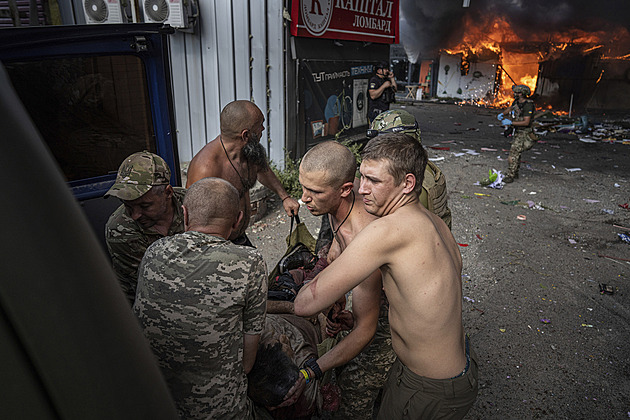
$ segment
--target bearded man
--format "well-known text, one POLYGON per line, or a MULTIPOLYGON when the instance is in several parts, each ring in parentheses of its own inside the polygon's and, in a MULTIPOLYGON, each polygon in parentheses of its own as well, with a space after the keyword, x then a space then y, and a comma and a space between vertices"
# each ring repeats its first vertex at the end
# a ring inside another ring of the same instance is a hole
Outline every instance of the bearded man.
POLYGON ((275 174, 269 167, 265 148, 259 143, 264 129, 264 117, 261 111, 253 102, 245 100, 236 100, 225 106, 220 115, 220 127, 221 133, 213 140, 202 148, 193 158, 189 166, 187 178, 187 188, 199 180, 206 177, 217 177, 228 181, 238 190, 240 199, 240 208, 243 212, 244 216, 241 223, 232 233, 229 239, 235 244, 253 246, 245 234, 251 215, 250 198, 249 191, 257 181, 277 194, 282 201, 283 207, 288 215, 297 214, 300 204, 288 194, 275 174))

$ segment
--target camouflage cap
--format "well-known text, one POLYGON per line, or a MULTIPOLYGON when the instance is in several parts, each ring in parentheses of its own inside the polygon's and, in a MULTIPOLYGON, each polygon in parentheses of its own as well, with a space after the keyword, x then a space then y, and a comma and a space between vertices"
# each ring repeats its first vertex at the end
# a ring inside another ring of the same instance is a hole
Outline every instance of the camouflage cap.
POLYGON ((405 110, 398 109, 386 111, 376 116, 369 129, 367 135, 370 139, 380 134, 389 133, 403 132, 414 137, 420 142, 420 129, 414 116, 405 110))
POLYGON ((159 156, 147 151, 143 151, 131 155, 126 158, 120 166, 114 185, 109 189, 105 196, 114 196, 122 200, 130 201, 139 198, 149 191, 153 186, 160 185, 170 185, 170 180, 171 172, 166 162, 159 156))
POLYGON ((525 95, 525 96, 529 96, 531 93, 531 91, 529 87, 521 84, 522 85, 513 85, 512 88, 513 92, 517 93, 521 93, 525 95))

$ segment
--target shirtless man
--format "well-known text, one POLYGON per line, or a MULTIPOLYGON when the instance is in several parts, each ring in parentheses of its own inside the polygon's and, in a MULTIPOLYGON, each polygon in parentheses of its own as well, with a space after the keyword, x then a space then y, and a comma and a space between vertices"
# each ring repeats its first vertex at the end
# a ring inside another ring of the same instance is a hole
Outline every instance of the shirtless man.
POLYGON ((378 419, 421 418, 462 419, 474 402, 478 391, 477 376, 477 364, 462 325, 461 257, 456 243, 446 224, 437 216, 417 204, 427 158, 426 152, 419 143, 405 133, 379 135, 367 144, 362 154, 360 193, 367 211, 379 218, 362 230, 336 260, 300 291, 295 300, 295 313, 302 316, 312 314, 329 306, 379 268, 382 274, 383 286, 389 302, 389 318, 392 336, 392 344, 397 357, 384 390, 378 419))
POLYGON ((299 203, 287 194, 281 183, 269 166, 265 150, 260 143, 260 139, 264 130, 264 116, 258 107, 252 102, 244 100, 236 100, 225 106, 220 115, 220 135, 201 149, 193 158, 189 166, 187 178, 187 188, 200 179, 207 177, 218 177, 228 181, 238 189, 240 197, 240 206, 244 216, 240 225, 232 233, 229 239, 236 244, 253 246, 245 234, 251 215, 250 198, 249 191, 255 184, 257 180, 279 196, 286 212, 290 216, 297 213, 299 209, 299 203))
MULTIPOLYGON (((376 269, 352 290, 352 310, 354 317, 354 324, 350 332, 330 350, 315 362, 323 372, 335 367, 344 366, 337 376, 337 381, 341 389, 341 406, 334 416, 345 419, 361 419, 372 418, 374 403, 394 360, 386 309, 381 311, 381 273, 376 269), (370 343, 376 333, 376 338, 370 343)), ((303 190, 302 200, 313 215, 329 217, 334 236, 327 260, 331 262, 341 253, 361 230, 376 218, 365 211, 361 197, 353 186, 356 170, 356 161, 352 151, 339 143, 330 141, 318 144, 306 153, 299 168, 299 177, 303 190)))

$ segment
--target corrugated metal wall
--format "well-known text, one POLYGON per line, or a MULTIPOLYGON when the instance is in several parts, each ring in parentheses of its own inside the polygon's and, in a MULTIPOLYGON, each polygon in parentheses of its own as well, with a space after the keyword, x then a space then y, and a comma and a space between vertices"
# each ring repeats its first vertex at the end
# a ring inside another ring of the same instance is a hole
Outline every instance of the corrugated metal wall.
POLYGON ((284 50, 285 28, 283 18, 284 0, 204 0, 199 2, 200 16, 194 34, 179 32, 171 36, 171 60, 179 155, 182 162, 188 161, 207 143, 214 139, 219 133, 219 115, 222 108, 228 103, 236 99, 253 100, 266 116, 264 139, 266 138, 270 160, 283 167, 285 141, 285 69, 284 50))

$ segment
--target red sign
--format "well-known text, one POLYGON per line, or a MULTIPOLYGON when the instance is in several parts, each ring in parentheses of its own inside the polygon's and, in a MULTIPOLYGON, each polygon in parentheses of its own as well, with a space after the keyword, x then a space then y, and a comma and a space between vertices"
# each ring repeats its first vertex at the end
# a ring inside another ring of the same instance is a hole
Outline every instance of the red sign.
POLYGON ((399 0, 293 0, 291 20, 291 34, 295 36, 359 41, 391 44, 399 42, 399 0))

